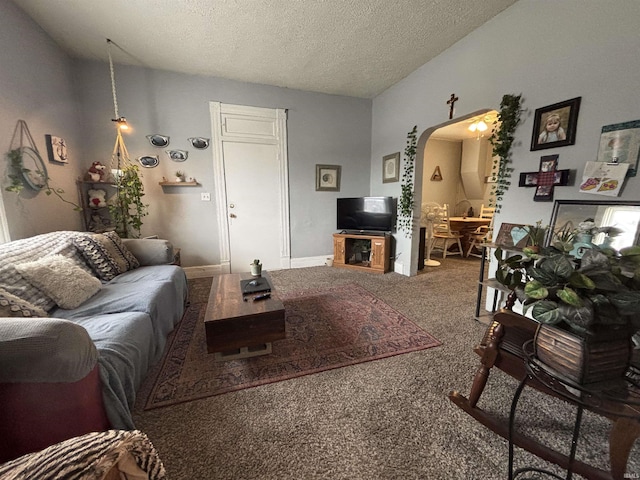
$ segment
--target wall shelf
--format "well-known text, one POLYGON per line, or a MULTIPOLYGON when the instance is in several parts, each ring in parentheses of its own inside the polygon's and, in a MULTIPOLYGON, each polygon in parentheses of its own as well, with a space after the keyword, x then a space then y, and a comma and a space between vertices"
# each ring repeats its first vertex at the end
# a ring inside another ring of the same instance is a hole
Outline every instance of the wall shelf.
POLYGON ((159 182, 159 185, 163 186, 182 186, 189 187, 200 186, 200 183, 193 181, 195 182, 159 182))

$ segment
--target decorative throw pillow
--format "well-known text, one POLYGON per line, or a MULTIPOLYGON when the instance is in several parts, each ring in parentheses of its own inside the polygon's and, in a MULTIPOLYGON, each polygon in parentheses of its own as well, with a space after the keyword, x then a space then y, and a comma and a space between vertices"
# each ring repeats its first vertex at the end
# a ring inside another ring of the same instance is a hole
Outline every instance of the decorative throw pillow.
POLYGON ((17 271, 32 284, 54 300, 57 305, 64 309, 72 309, 76 308, 99 291, 102 284, 98 279, 75 265, 73 261, 61 255, 53 255, 43 257, 35 261, 16 265, 17 271))
POLYGON ((114 232, 107 232, 103 234, 97 234, 87 235, 73 239, 73 242, 100 279, 106 281, 110 281, 118 275, 132 269, 141 266, 136 258, 123 244, 118 235, 114 232))
POLYGON ((13 295, 0 287, 0 317, 47 317, 48 315, 46 311, 41 308, 34 305, 27 301, 13 295))

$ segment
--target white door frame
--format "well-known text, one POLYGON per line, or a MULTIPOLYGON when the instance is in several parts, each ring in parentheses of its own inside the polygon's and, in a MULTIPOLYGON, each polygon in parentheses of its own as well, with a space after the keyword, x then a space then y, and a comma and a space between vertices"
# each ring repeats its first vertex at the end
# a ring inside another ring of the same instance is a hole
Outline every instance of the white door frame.
POLYGON ((274 109, 227 104, 219 102, 210 102, 210 110, 212 129, 212 139, 215 195, 216 200, 220 253, 220 265, 223 273, 229 273, 231 269, 227 199, 223 150, 223 141, 236 142, 270 144, 276 145, 278 150, 279 179, 278 186, 282 209, 280 213, 280 266, 285 269, 291 266, 288 179, 287 131, 286 126, 287 113, 285 109, 274 109), (226 120, 245 119, 249 117, 258 121, 268 122, 272 124, 271 133, 267 133, 269 129, 265 129, 265 133, 249 133, 236 131, 228 124, 226 120))

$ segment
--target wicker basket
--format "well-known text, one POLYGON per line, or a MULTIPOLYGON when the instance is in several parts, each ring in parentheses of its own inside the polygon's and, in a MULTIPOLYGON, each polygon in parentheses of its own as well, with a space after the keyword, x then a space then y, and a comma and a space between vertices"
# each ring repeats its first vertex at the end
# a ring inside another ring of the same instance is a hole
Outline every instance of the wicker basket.
POLYGON ((582 385, 621 378, 627 370, 631 355, 631 343, 630 336, 627 331, 608 331, 593 337, 586 338, 550 325, 540 324, 537 330, 534 342, 536 355, 540 361, 568 379, 582 385))

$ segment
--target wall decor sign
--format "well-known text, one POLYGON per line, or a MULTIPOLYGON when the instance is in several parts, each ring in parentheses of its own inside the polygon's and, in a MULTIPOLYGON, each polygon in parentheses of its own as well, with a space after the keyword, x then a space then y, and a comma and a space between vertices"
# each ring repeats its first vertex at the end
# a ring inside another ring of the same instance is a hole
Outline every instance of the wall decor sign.
POLYGON ((388 183, 395 182, 399 181, 399 172, 400 152, 396 152, 396 153, 384 156, 382 164, 382 179, 383 183, 388 183))
POLYGON ((521 249, 529 245, 531 240, 527 233, 530 225, 506 223, 502 223, 495 241, 495 244, 500 247, 507 248, 517 248, 521 249))
POLYGON ((524 187, 535 187, 534 201, 553 201, 554 186, 564 186, 568 185, 570 173, 570 169, 560 170, 557 169, 559 155, 549 155, 541 157, 539 171, 537 172, 524 172, 520 174, 519 182, 519 186, 524 187))
POLYGON ((49 161, 53 163, 60 163, 64 164, 68 163, 68 157, 67 146, 66 142, 63 138, 47 134, 46 133, 45 137, 47 149, 48 157, 49 161))
POLYGON ((440 168, 439 166, 436 166, 430 180, 433 181, 442 181, 443 179, 440 168))
POLYGON ((598 153, 598 162, 603 162, 613 164, 627 163, 629 165, 626 176, 631 177, 636 176, 640 157, 640 120, 608 125, 602 127, 598 153))
POLYGON ((316 164, 316 191, 340 191, 340 186, 341 166, 337 165, 324 165, 316 164))
POLYGON ((561 147, 575 144, 576 129, 581 97, 568 100, 544 107, 536 110, 534 116, 534 123, 530 151, 552 148, 561 147))

